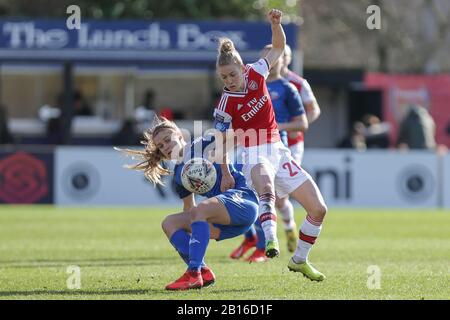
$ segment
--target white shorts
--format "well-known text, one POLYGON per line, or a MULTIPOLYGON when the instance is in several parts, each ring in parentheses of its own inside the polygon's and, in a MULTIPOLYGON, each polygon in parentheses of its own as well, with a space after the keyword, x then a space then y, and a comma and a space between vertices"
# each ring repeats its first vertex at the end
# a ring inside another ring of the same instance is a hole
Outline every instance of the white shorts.
POLYGON ((251 171, 254 166, 261 163, 265 164, 267 169, 274 180, 276 197, 282 198, 287 196, 306 181, 312 179, 308 173, 300 167, 300 166, 293 158, 289 149, 284 146, 282 142, 261 145, 245 148, 243 152, 243 172, 248 185, 254 188, 251 176, 251 171))
POLYGON ((299 142, 289 147, 292 156, 297 163, 301 165, 304 153, 304 143, 303 141, 299 141, 299 142))

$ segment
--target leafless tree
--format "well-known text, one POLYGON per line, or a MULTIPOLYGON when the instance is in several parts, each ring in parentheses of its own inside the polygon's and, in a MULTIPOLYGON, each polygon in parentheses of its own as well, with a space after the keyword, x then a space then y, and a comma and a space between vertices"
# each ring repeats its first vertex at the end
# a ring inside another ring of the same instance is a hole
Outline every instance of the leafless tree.
POLYGON ((359 67, 375 71, 410 72, 441 72, 450 70, 450 60, 448 56, 450 49, 450 0, 348 0, 344 1, 322 0, 303 0, 299 8, 300 14, 304 22, 301 29, 301 42, 304 48, 306 65, 340 66, 359 67), (381 30, 368 30, 366 23, 368 16, 366 10, 369 5, 378 5, 381 10, 381 30))

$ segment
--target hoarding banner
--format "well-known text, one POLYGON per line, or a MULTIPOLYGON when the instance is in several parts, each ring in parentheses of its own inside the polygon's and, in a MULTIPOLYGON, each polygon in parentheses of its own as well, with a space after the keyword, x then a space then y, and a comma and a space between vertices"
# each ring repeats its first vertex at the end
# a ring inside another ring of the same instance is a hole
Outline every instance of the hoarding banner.
MULTIPOLYGON (((434 153, 421 151, 404 153, 393 151, 369 151, 363 152, 335 150, 306 150, 303 166, 312 176, 320 188, 329 207, 373 207, 432 208, 438 206, 440 189, 438 157, 434 153)), ((134 162, 131 158, 125 157, 111 148, 91 148, 61 147, 56 150, 56 169, 55 178, 56 194, 55 203, 59 205, 153 206, 169 205, 174 206, 182 206, 173 189, 171 176, 165 178, 166 187, 155 187, 144 178, 143 174, 123 168, 124 164, 134 162)), ((447 192, 445 203, 450 204, 450 193, 447 192)))
MULTIPOLYGON (((184 56, 185 59, 198 59, 204 57, 214 61, 217 48, 217 37, 228 37, 234 42, 238 50, 244 52, 259 52, 265 45, 271 41, 271 29, 269 23, 259 22, 184 21, 118 21, 82 20, 79 29, 68 29, 65 20, 0 20, 0 58, 8 59, 31 58, 37 59, 46 55, 54 56, 60 59, 66 58, 77 59, 134 59, 140 61, 180 59, 180 53, 192 53, 184 56)), ((297 45, 297 25, 287 23, 284 27, 288 43, 295 49, 297 45)))
POLYGON ((31 204, 35 203, 48 204, 53 203, 53 156, 52 152, 2 151, 0 153, 0 203, 17 204, 31 204))

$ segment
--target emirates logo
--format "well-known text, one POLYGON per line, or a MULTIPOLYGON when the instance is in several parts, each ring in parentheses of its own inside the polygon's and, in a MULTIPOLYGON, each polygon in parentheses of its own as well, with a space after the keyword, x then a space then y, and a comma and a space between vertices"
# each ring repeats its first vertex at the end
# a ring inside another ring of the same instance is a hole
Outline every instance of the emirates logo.
POLYGON ((257 90, 258 88, 258 84, 256 83, 257 82, 253 80, 249 82, 248 87, 251 90, 257 90))

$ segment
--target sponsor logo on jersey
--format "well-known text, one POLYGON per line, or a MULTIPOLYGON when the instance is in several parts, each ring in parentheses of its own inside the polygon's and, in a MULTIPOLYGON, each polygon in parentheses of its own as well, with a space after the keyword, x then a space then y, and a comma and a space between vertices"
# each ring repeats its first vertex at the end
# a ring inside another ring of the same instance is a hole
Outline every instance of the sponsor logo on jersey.
POLYGON ((279 97, 279 93, 276 91, 270 91, 270 95, 272 100, 277 100, 279 97))
POLYGON ((259 100, 255 98, 252 98, 247 104, 251 109, 252 110, 247 113, 242 114, 241 117, 244 121, 247 121, 254 117, 257 113, 264 105, 268 100, 268 97, 265 95, 263 95, 259 100))

